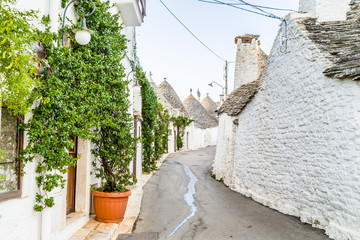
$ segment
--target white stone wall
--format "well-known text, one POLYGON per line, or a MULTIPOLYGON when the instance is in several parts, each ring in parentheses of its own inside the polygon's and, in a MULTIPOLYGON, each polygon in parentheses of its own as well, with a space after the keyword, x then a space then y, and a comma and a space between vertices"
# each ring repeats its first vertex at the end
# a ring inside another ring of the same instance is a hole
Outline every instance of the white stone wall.
POLYGON ((292 20, 289 20, 289 26, 294 34, 289 36, 287 54, 280 53, 280 38, 275 41, 267 66, 263 74, 259 91, 238 117, 238 126, 236 131, 229 129, 230 120, 222 115, 220 119, 220 127, 224 132, 220 133, 214 167, 217 178, 223 177, 225 181, 233 189, 265 205, 284 213, 300 217, 303 222, 309 223, 316 227, 324 229, 331 238, 342 240, 353 239, 360 239, 360 84, 354 81, 326 78, 322 72, 327 63, 320 51, 304 37, 292 20), (234 166, 227 162, 229 157, 228 146, 231 139, 228 133, 235 133, 234 166), (293 39, 295 34, 299 40, 293 39))
POLYGON ((347 10, 348 12, 350 8, 349 5, 349 0, 300 0, 299 5, 299 11, 308 12, 314 17, 318 18, 319 21, 337 21, 346 20, 346 16, 347 10))
POLYGON ((217 142, 216 153, 213 165, 213 172, 218 180, 222 179, 227 186, 232 186, 233 182, 233 177, 232 177, 234 166, 234 154, 235 138, 237 127, 233 122, 237 117, 232 117, 222 113, 219 117, 218 138, 217 142))
POLYGON ((211 146, 216 145, 217 141, 218 127, 209 128, 203 129, 195 127, 194 122, 193 122, 188 126, 186 127, 184 137, 184 150, 194 150, 207 147, 207 146, 211 146))

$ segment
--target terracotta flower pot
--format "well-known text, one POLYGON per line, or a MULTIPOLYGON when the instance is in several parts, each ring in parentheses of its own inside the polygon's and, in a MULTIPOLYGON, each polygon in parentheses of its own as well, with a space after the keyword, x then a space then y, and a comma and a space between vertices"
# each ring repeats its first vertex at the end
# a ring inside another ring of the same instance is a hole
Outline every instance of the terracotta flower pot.
POLYGON ((98 221, 108 223, 117 223, 123 220, 128 201, 128 198, 132 193, 129 191, 121 193, 110 193, 106 192, 92 191, 94 207, 96 216, 95 219, 98 221))

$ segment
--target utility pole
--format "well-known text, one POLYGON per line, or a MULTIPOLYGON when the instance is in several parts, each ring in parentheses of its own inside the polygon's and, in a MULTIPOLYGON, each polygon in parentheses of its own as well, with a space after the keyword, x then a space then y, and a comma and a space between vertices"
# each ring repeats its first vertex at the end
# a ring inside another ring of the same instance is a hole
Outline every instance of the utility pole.
POLYGON ((225 99, 227 98, 228 90, 228 62, 229 61, 225 60, 224 71, 224 78, 225 84, 224 91, 225 99))

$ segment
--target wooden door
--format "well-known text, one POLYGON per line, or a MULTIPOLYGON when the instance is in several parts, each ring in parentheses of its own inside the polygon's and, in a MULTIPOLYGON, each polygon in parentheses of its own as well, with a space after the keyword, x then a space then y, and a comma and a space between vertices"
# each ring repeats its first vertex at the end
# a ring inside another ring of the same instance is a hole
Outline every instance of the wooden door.
MULTIPOLYGON (((67 187, 67 191, 66 204, 67 202, 66 210, 66 214, 71 214, 69 213, 75 212, 75 199, 76 179, 76 167, 74 166, 68 168, 68 174, 67 187)), ((77 155, 77 138, 74 138, 74 144, 73 149, 70 149, 69 151, 69 155, 76 159, 77 155)))

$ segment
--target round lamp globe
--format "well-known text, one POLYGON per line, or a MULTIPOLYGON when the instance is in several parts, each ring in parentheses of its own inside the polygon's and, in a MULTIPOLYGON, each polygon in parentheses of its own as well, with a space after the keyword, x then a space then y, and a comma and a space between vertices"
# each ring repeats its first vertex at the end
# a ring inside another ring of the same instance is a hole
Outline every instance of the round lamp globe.
POLYGON ((75 37, 76 42, 80 44, 81 45, 85 45, 89 43, 91 39, 91 35, 89 31, 87 30, 81 30, 76 32, 75 37))

